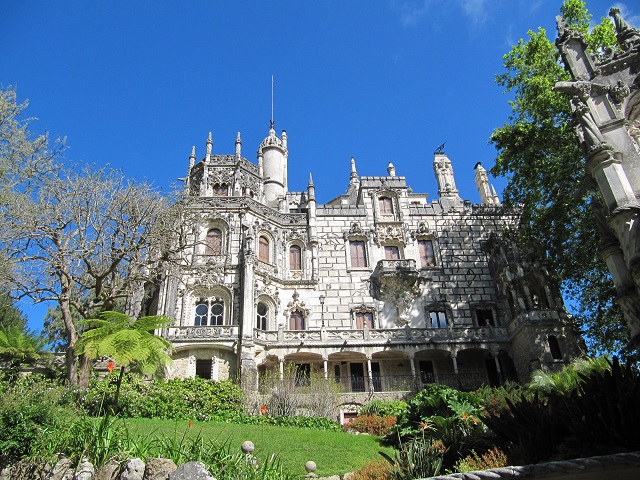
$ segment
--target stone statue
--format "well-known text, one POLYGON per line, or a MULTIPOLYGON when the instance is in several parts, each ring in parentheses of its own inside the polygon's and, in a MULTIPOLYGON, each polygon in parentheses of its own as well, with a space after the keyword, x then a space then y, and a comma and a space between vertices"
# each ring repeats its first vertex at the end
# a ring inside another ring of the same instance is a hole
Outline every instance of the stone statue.
POLYGON ((623 51, 627 51, 634 47, 635 45, 640 44, 640 32, 628 24, 620 14, 620 9, 615 7, 610 9, 609 15, 614 19, 618 43, 623 51))

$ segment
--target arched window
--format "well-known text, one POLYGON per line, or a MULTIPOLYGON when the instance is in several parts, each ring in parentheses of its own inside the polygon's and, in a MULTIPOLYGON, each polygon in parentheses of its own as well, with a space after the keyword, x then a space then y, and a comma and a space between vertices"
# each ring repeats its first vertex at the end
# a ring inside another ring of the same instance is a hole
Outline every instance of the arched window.
POLYGON ((212 195, 215 196, 227 196, 228 194, 228 188, 227 184, 214 184, 212 188, 212 195))
POLYGON ((387 197, 380 197, 378 201, 379 205, 379 210, 381 215, 393 215, 393 203, 391 198, 387 197))
POLYGON ((548 336, 548 342, 551 354, 553 359, 556 360, 562 360, 563 358, 560 348, 559 343, 556 337, 552 335, 548 336))
POLYGON ((222 255, 222 231, 217 228, 213 228, 208 231, 206 236, 205 249, 205 255, 222 255))
POLYGON ((289 252, 290 256, 289 263, 290 261, 290 270, 295 271, 302 270, 302 256, 301 247, 297 245, 292 245, 289 252))
POLYGON ((194 321, 194 326, 220 325, 224 325, 224 303, 222 299, 215 298, 213 299, 209 299, 199 298, 196 303, 194 321))
POLYGON ((262 330, 268 330, 268 308, 266 304, 260 301, 257 306, 256 324, 256 328, 262 330))
POLYGON ((270 256, 269 253, 269 241, 266 236, 262 235, 259 238, 259 244, 258 257, 261 262, 269 263, 270 256))
POLYGON ((291 312, 289 330, 305 330, 305 321, 304 317, 301 312, 295 310, 291 312))
POLYGON ((432 240, 419 240, 418 245, 420 261, 420 266, 423 268, 436 266, 436 260, 432 240))

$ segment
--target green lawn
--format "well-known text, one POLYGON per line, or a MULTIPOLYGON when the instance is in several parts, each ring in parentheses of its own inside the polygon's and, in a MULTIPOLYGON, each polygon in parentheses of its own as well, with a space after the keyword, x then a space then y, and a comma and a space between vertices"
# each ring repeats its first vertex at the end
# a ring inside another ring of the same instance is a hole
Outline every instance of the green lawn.
POLYGON ((221 443, 228 443, 239 451, 243 441, 250 440, 256 445, 254 455, 259 459, 263 459, 274 453, 278 455, 286 473, 301 475, 305 473, 304 464, 310 460, 316 462, 318 476, 326 476, 354 471, 364 463, 378 457, 380 450, 392 455, 393 449, 381 446, 377 437, 365 435, 353 435, 340 432, 333 432, 304 428, 283 427, 279 426, 245 425, 210 422, 194 422, 193 427, 189 428, 186 421, 180 421, 153 419, 127 419, 123 420, 130 435, 147 438, 164 436, 181 438, 184 433, 194 437, 200 434, 207 440, 214 440, 221 443))

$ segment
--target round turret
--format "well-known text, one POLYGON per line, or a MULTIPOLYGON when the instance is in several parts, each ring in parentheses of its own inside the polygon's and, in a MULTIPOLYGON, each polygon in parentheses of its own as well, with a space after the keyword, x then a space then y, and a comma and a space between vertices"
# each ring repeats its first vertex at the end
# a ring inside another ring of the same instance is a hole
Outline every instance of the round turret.
POLYGON ((276 136, 273 123, 272 121, 269 134, 262 142, 258 151, 258 158, 262 157, 264 193, 265 203, 274 208, 278 208, 279 200, 287 194, 287 158, 288 154, 286 144, 286 132, 283 130, 282 140, 276 136))

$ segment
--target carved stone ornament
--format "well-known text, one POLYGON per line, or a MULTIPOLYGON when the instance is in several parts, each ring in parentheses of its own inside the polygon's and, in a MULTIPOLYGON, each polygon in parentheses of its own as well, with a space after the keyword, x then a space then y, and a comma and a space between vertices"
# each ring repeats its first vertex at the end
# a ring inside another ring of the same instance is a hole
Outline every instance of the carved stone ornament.
POLYGON ((395 306, 397 309, 397 317, 396 324, 399 326, 404 326, 408 324, 410 320, 410 311, 412 303, 419 295, 420 291, 417 285, 417 281, 419 274, 415 265, 415 260, 409 259, 402 260, 383 260, 379 262, 371 278, 374 286, 374 298, 378 299, 395 306))
POLYGON ((411 233, 411 237, 414 241, 416 238, 423 237, 431 237, 435 236, 429 229, 426 224, 425 222, 420 222, 416 230, 412 231, 411 233))
POLYGON ((289 318, 292 312, 297 311, 301 312, 304 318, 306 319, 312 310, 306 308, 305 303, 299 300, 299 294, 296 290, 292 295, 292 301, 288 302, 285 310, 284 311, 284 316, 287 320, 289 318))
POLYGON ((276 305, 276 309, 279 309, 281 302, 279 296, 279 292, 277 288, 272 284, 270 277, 266 277, 261 283, 256 279, 254 286, 254 291, 255 295, 254 301, 257 306, 259 296, 265 296, 271 298, 276 305))
POLYGON ((406 226, 400 222, 396 224, 384 224, 376 226, 374 241, 378 246, 390 242, 396 242, 405 245, 406 243, 406 226))
POLYGON ((222 284, 224 281, 224 261, 222 256, 213 256, 208 258, 205 264, 198 267, 193 274, 195 280, 192 285, 209 289, 222 284))
POLYGON ((640 156, 640 117, 635 119, 627 126, 629 134, 638 153, 640 156))
POLYGON ((620 108, 620 106, 624 100, 630 93, 630 89, 619 80, 616 84, 608 87, 609 94, 616 105, 620 108))
POLYGON ((283 242, 285 245, 292 241, 299 241, 306 246, 306 231, 302 229, 295 229, 291 230, 289 229, 285 229, 282 234, 283 242))
POLYGON ((361 227, 359 222, 353 222, 349 230, 348 231, 344 231, 343 236, 344 240, 347 241, 350 239, 359 238, 364 238, 368 240, 371 236, 371 232, 369 230, 365 230, 361 227))

